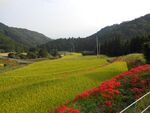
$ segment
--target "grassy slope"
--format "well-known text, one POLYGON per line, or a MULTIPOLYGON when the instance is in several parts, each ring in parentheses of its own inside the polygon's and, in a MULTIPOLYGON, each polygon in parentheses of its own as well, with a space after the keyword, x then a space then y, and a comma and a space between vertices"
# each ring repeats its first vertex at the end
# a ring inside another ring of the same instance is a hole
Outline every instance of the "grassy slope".
POLYGON ((125 62, 117 62, 107 65, 106 66, 107 62, 104 58, 102 59, 98 59, 94 56, 88 57, 76 56, 71 56, 64 58, 56 60, 48 60, 35 63, 22 68, 17 69, 13 71, 8 72, 1 74, 0 79, 0 113, 45 113, 49 108, 52 109, 59 105, 63 103, 68 99, 72 99, 75 95, 81 92, 86 89, 90 88, 97 85, 97 83, 110 78, 119 73, 127 70, 127 67, 125 62))

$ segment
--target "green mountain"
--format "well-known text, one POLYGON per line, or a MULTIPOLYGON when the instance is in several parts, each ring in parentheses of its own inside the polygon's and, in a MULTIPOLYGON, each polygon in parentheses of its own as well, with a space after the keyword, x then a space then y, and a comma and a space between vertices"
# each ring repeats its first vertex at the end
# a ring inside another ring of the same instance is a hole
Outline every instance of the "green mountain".
POLYGON ((0 49, 8 50, 13 48, 13 50, 17 50, 21 48, 29 48, 39 46, 43 48, 47 48, 49 52, 50 51, 53 51, 51 50, 56 49, 60 51, 95 51, 96 49, 96 37, 98 37, 101 44, 101 45, 105 44, 105 46, 108 42, 109 41, 113 40, 115 38, 119 38, 122 40, 130 40, 138 36, 139 37, 141 37, 145 35, 149 35, 150 33, 150 14, 137 18, 131 21, 127 21, 120 24, 116 24, 111 26, 108 26, 95 33, 92 35, 85 38, 78 38, 62 39, 52 40, 42 34, 32 31, 25 29, 16 28, 12 27, 9 27, 1 23, 0 24, 0 49), (104 43, 106 42, 107 40, 107 43, 104 43))
POLYGON ((131 21, 127 21, 120 24, 115 24, 111 26, 108 26, 102 29, 96 33, 86 38, 94 38, 98 37, 102 42, 105 40, 107 40, 118 37, 126 40, 127 39, 135 38, 137 36, 142 36, 146 34, 146 35, 149 34, 150 34, 150 14, 148 14, 139 18, 137 18, 131 21))
POLYGON ((106 43, 107 45, 108 41, 114 40, 114 38, 119 38, 124 41, 130 40, 138 36, 139 37, 141 37, 145 35, 149 35, 150 33, 150 14, 143 16, 139 18, 135 19, 131 21, 127 21, 120 24, 116 24, 111 26, 108 26, 102 29, 96 33, 95 33, 92 35, 85 38, 77 38, 63 39, 59 39, 51 41, 41 46, 44 47, 46 47, 50 52, 52 49, 56 49, 62 51, 96 51, 96 37, 98 37, 99 41, 101 44, 102 45, 106 43), (107 44, 106 42, 107 40, 107 44))
POLYGON ((19 44, 18 44, 7 36, 1 33, 0 34, 0 52, 11 51, 16 51, 17 50, 24 49, 24 47, 19 44))
POLYGON ((1 23, 0 24, 0 49, 3 49, 8 51, 9 50, 16 50, 20 48, 27 48, 36 47, 36 46, 44 44, 51 40, 51 39, 40 33, 33 31, 32 31, 25 29, 19 28, 9 27, 1 23))

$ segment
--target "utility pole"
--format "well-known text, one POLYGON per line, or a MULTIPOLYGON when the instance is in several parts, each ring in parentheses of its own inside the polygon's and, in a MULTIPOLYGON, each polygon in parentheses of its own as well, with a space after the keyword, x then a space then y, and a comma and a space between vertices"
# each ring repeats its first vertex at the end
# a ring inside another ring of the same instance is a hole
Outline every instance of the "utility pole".
POLYGON ((97 52, 97 57, 98 59, 99 51, 99 44, 97 34, 96 36, 96 40, 97 52))
POLYGON ((99 56, 101 53, 101 45, 99 41, 99 56))
POLYGON ((73 52, 75 52, 75 46, 73 42, 72 45, 73 52))

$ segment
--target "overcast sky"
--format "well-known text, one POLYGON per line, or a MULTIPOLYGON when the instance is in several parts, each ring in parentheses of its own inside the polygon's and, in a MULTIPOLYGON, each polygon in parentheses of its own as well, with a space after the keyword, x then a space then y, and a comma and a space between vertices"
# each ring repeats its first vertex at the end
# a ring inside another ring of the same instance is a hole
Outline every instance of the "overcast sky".
POLYGON ((144 15, 150 13, 150 0, 0 0, 0 22, 10 26, 25 28, 32 30, 37 31, 44 34, 49 37, 53 38, 76 37, 85 37, 90 35, 96 32, 105 26, 120 23, 123 21, 131 20, 133 19, 144 15))

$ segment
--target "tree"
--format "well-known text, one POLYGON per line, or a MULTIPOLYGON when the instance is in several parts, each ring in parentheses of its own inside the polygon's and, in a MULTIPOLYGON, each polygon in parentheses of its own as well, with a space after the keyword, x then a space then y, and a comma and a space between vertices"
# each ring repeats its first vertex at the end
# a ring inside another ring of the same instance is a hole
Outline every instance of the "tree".
POLYGON ((39 58, 43 58, 48 56, 48 51, 45 49, 40 49, 38 55, 39 58))
POLYGON ((53 49, 50 53, 51 55, 55 57, 59 55, 57 49, 53 49))
POLYGON ((27 54, 27 58, 32 59, 33 59, 37 58, 37 54, 33 52, 28 52, 27 54))
POLYGON ((148 42, 144 44, 144 54, 148 64, 149 62, 150 64, 150 42, 148 42))

